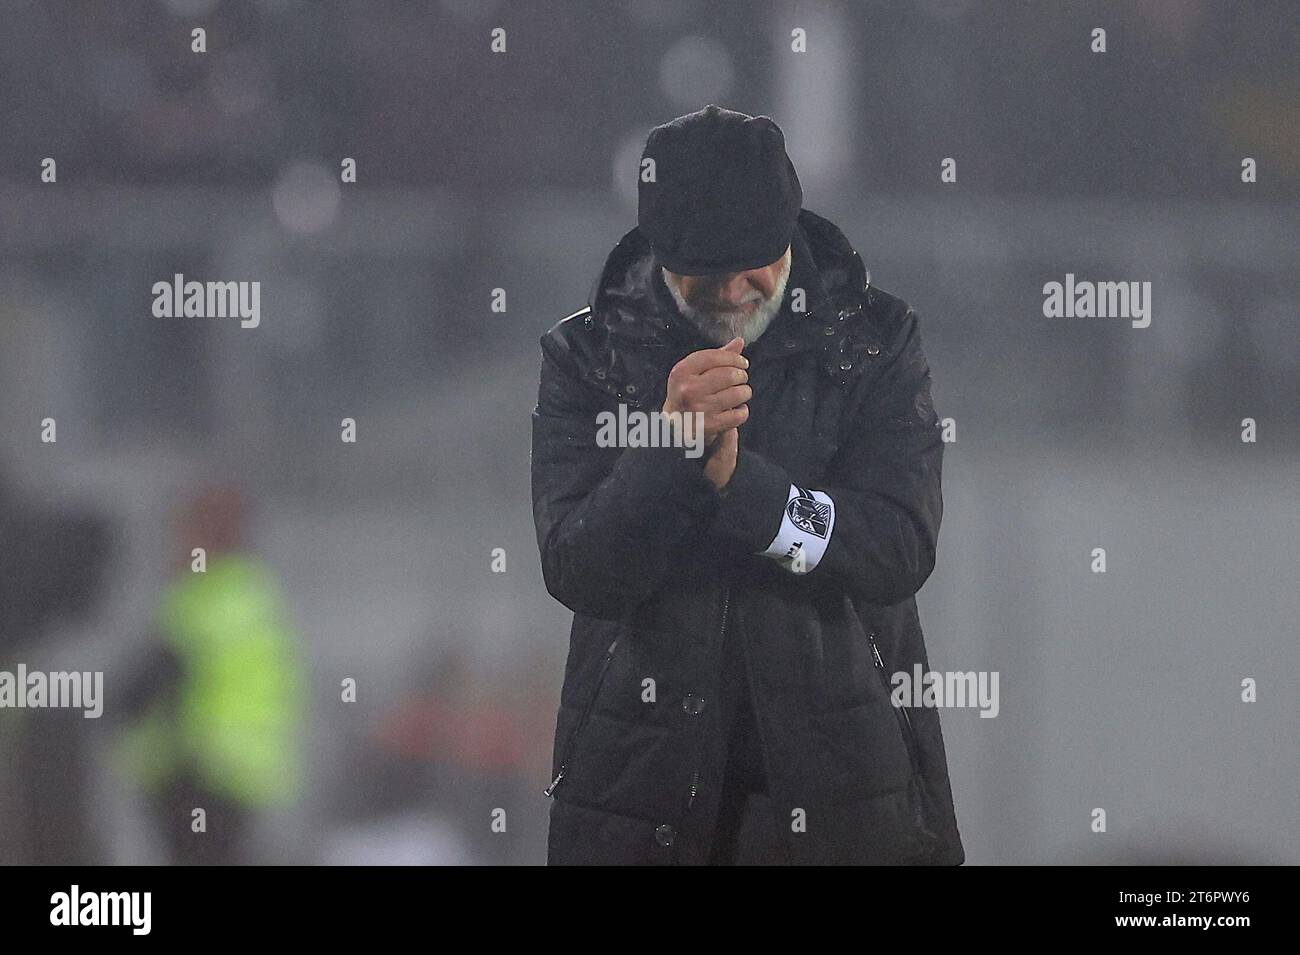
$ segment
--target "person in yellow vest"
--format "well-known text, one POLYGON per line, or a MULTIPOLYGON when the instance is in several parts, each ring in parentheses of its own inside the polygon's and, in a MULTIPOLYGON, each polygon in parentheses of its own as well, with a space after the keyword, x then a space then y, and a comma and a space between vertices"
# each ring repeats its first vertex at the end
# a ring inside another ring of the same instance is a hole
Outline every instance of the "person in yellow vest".
POLYGON ((121 710, 136 718, 122 740, 119 766, 150 799, 158 815, 173 862, 229 864, 243 859, 243 840, 254 813, 293 804, 301 795, 303 772, 300 739, 305 709, 302 655, 271 567, 243 550, 246 507, 243 495, 231 485, 203 489, 180 515, 178 551, 186 564, 165 592, 155 619, 157 638, 119 696, 121 710))

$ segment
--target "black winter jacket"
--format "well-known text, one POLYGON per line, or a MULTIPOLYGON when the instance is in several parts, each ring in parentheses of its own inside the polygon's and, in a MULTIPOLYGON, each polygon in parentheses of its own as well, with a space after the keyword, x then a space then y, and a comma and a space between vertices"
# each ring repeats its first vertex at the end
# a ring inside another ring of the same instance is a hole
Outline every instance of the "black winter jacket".
POLYGON ((890 700, 890 674, 929 668, 914 596, 933 570, 941 512, 941 438, 915 313, 903 301, 872 286, 859 256, 836 225, 805 209, 797 221, 785 303, 765 333, 745 349, 753 395, 734 474, 720 494, 681 448, 598 446, 597 413, 661 408, 669 369, 688 352, 711 346, 679 315, 644 236, 634 227, 611 252, 588 307, 560 321, 541 338, 543 361, 533 425, 532 485, 535 523, 547 591, 575 612, 556 728, 548 857, 550 864, 703 864, 712 843, 727 749, 717 701, 724 632, 735 631, 743 652, 772 800, 789 856, 797 864, 961 864, 965 856, 955 819, 938 710, 894 707, 890 700), (789 562, 762 555, 783 528, 794 487, 829 495, 834 513, 828 542, 815 565, 793 573, 789 562), (796 288, 806 294, 806 311, 791 310, 796 288))

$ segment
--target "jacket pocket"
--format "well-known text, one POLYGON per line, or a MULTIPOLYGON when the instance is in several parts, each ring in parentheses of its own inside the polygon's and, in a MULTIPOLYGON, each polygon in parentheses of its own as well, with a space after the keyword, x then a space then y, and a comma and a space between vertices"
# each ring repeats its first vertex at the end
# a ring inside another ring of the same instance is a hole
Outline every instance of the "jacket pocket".
MULTIPOLYGON (((928 796, 916 738, 907 706, 894 706, 891 698, 891 705, 899 719, 899 725, 908 754, 911 770, 907 792, 908 804, 910 808, 913 834, 918 843, 918 861, 927 862, 935 856, 942 842, 930 825, 932 810, 928 796)), ((867 634, 877 671, 886 684, 886 689, 892 692, 883 660, 875 640, 875 630, 868 630, 867 634)))
POLYGON ((867 630, 866 634, 873 660, 873 665, 888 697, 901 733, 913 774, 919 774, 921 769, 912 722, 907 707, 894 705, 892 699, 893 688, 881 654, 876 643, 874 630, 867 630))
POLYGON ((556 774, 549 785, 544 791, 545 796, 552 797, 556 789, 569 771, 571 760, 580 737, 590 718, 618 646, 620 640, 616 638, 610 645, 603 660, 591 693, 585 704, 577 721, 569 734, 561 753, 556 774))

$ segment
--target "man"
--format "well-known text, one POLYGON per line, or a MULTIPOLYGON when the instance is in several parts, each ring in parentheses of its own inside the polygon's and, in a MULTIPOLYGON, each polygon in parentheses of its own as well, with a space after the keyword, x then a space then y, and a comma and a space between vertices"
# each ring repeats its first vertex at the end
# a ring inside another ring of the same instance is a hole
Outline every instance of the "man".
POLYGON ((173 864, 236 864, 250 859, 247 837, 258 812, 291 806, 301 799, 303 788, 301 741, 306 706, 298 635, 290 624, 280 589, 270 566, 246 551, 248 508, 244 493, 235 485, 217 484, 202 489, 179 509, 175 551, 177 575, 166 591, 156 617, 156 639, 140 654, 117 699, 116 717, 128 721, 116 752, 124 775, 147 796, 173 864), (205 568, 195 573, 191 548, 205 548, 205 568), (203 809, 204 827, 196 832, 194 810, 203 809))
POLYGON ((941 440, 915 315, 905 302, 870 286, 862 261, 836 226, 802 207, 802 190, 775 122, 711 106, 652 130, 642 157, 638 225, 624 236, 607 260, 590 305, 560 322, 542 338, 543 364, 533 424, 533 503, 545 582, 550 593, 575 613, 556 729, 548 860, 552 864, 958 864, 963 863, 937 710, 893 707, 889 675, 928 664, 914 597, 933 569, 941 510, 941 440), (705 453, 643 442, 615 448, 596 440, 597 417, 622 405, 678 419, 684 444, 691 415, 702 415, 705 453))

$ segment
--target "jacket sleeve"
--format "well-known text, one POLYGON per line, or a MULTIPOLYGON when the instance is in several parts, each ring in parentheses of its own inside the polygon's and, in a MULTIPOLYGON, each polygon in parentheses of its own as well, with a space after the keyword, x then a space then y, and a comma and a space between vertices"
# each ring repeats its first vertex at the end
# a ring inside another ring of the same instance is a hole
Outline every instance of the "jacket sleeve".
POLYGON ((610 619, 625 619, 663 584, 675 566, 705 536, 720 503, 719 494, 704 474, 704 458, 689 458, 682 448, 664 447, 606 448, 597 444, 597 414, 607 408, 598 391, 578 378, 569 354, 550 334, 542 338, 543 356, 538 401, 532 416, 532 492, 535 523, 544 579, 549 593, 575 612, 610 619))
POLYGON ((854 409, 841 445, 829 468, 824 487, 795 489, 786 470, 742 445, 732 479, 723 490, 714 533, 728 536, 747 552, 771 557, 811 587, 831 586, 870 602, 889 605, 916 594, 933 570, 942 511, 941 474, 943 443, 932 399, 930 370, 923 352, 915 313, 908 307, 892 340, 880 355, 883 366, 854 409), (791 523, 788 511, 797 497, 807 508, 826 503, 822 512, 830 525, 827 540, 812 540, 791 523), (793 541, 809 547, 802 563, 787 559, 793 541))

